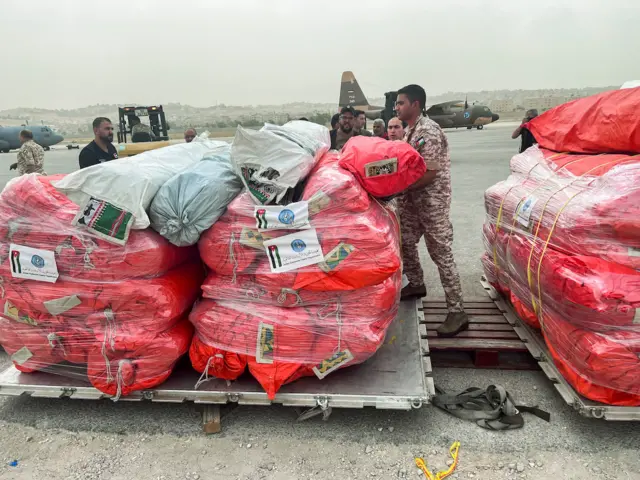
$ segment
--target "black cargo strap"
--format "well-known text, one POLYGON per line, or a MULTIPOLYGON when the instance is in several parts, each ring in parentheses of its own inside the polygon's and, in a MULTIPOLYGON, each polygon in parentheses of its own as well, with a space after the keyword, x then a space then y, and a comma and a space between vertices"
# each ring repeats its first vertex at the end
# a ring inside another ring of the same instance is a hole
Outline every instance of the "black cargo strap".
POLYGON ((534 406, 528 406, 516 405, 512 398, 505 388, 499 385, 492 385, 485 389, 472 387, 456 395, 448 394, 436 386, 437 395, 432 400, 433 405, 461 419, 472 421, 483 428, 491 430, 504 430, 521 428, 525 424, 521 412, 531 413, 548 422, 550 421, 550 414, 534 406))

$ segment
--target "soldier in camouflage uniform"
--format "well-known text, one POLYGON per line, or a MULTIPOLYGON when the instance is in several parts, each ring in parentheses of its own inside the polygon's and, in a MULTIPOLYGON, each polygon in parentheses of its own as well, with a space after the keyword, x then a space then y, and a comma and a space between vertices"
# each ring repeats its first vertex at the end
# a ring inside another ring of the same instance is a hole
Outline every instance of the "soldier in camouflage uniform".
POLYGON ((33 173, 45 174, 43 170, 44 158, 44 151, 42 147, 33 141, 33 133, 29 130, 22 130, 20 133, 19 138, 22 145, 17 154, 17 163, 11 165, 9 170, 13 170, 17 169, 19 174, 21 175, 33 173))
POLYGON ((427 117, 425 112, 426 94, 422 86, 410 85, 398 91, 396 110, 399 119, 408 123, 405 133, 404 140, 417 150, 425 161, 427 168, 426 174, 406 191, 400 201, 400 215, 402 230, 402 242, 404 271, 410 283, 402 289, 402 298, 425 297, 426 293, 423 272, 420 263, 417 246, 424 235, 430 257, 437 266, 447 302, 448 313, 446 320, 437 330, 439 336, 454 336, 468 328, 468 318, 464 310, 460 277, 452 254, 453 228, 450 220, 451 190, 451 178, 448 140, 439 125, 427 117))

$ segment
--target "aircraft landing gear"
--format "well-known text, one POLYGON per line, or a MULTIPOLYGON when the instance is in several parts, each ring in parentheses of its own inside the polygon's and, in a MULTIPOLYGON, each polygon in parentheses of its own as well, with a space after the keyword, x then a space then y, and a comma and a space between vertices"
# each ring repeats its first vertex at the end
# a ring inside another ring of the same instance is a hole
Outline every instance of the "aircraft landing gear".
POLYGON ((46 146, 47 147, 43 147, 44 151, 50 151, 50 147, 46 146))
POLYGON ((482 130, 483 129, 483 125, 478 125, 477 128, 478 130, 482 130))
POLYGON ((4 149, 6 150, 1 150, 2 153, 10 153, 10 150, 8 149, 4 149))
POLYGON ((470 130, 474 127, 471 126, 468 126, 467 129, 470 130))

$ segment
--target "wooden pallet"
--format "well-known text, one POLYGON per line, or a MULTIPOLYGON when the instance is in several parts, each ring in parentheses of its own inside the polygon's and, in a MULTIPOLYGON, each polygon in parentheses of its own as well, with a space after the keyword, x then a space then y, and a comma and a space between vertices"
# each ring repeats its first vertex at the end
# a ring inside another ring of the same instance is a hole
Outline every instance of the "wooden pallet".
POLYGON ((536 361, 528 354, 527 348, 504 316, 505 310, 501 304, 495 302, 488 296, 465 299, 465 308, 470 318, 469 329, 452 338, 437 337, 436 329, 446 318, 447 310, 444 298, 426 298, 423 302, 423 319, 420 326, 420 336, 428 341, 432 366, 440 367, 502 368, 507 369, 537 369, 536 361))

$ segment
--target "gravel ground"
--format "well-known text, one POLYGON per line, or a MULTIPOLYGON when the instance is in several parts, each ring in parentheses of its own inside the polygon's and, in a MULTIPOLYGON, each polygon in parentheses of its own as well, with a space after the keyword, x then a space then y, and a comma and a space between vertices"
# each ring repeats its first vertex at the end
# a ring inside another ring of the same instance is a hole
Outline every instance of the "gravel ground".
MULTIPOLYGON (((613 423, 583 418, 565 404, 542 372, 442 369, 434 371, 435 382, 451 391, 497 383, 504 385, 518 401, 538 405, 552 414, 551 424, 527 415, 524 429, 506 432, 489 432, 428 407, 408 412, 366 410, 335 410, 327 422, 315 418, 299 424, 292 409, 280 406, 223 408, 223 433, 208 437, 200 433, 198 408, 192 404, 127 403, 0 397, 0 478, 13 479, 302 479, 425 478, 414 465, 414 456, 422 456, 433 470, 447 469, 448 447, 455 439, 461 442, 460 464, 452 478, 506 479, 640 479, 640 429, 637 423, 613 423)), ((484 217, 483 190, 508 174, 508 160, 518 147, 510 138, 511 126, 497 124, 480 131, 449 131, 453 162, 454 198, 452 211, 455 233, 455 252, 466 296, 483 295, 478 280, 482 272, 478 259, 482 251, 481 227, 484 217)), ((65 172, 74 169, 78 151, 57 150, 46 154, 47 172, 65 172)), ((434 266, 425 259, 427 285, 432 296, 443 296, 434 266)), ((0 155, 0 171, 13 162, 16 154, 0 155)), ((9 365, 6 355, 0 354, 0 366, 9 365)), ((0 175, 0 186, 11 176, 0 175)))

